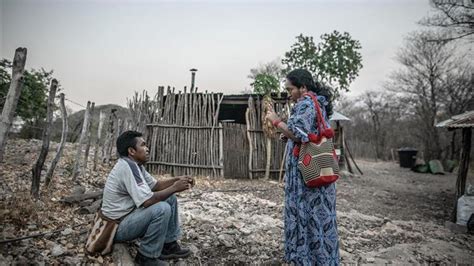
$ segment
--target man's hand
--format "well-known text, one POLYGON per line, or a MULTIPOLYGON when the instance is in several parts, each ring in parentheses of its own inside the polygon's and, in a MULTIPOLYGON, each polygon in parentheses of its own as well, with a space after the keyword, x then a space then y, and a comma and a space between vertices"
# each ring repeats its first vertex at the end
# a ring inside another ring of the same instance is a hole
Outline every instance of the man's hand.
POLYGON ((180 178, 173 184, 173 189, 174 187, 175 192, 181 192, 190 188, 191 188, 191 184, 189 183, 188 179, 180 178))
POLYGON ((178 180, 185 180, 192 186, 190 187, 194 187, 195 183, 195 179, 190 176, 182 176, 178 177, 178 180))

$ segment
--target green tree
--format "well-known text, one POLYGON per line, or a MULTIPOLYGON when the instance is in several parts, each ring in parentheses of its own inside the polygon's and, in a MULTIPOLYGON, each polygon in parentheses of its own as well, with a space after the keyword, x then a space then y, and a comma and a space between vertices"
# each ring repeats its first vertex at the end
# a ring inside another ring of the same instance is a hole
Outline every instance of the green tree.
POLYGON ((275 60, 268 63, 259 65, 258 67, 251 69, 248 78, 252 80, 251 84, 250 84, 253 88, 253 92, 258 93, 265 94, 273 92, 279 92, 281 89, 280 83, 283 77, 283 68, 279 61, 280 60, 275 60))
POLYGON ((349 33, 345 32, 342 34, 337 31, 327 34, 322 34, 320 43, 316 44, 312 36, 305 36, 301 34, 295 38, 298 40, 291 46, 291 50, 285 53, 282 63, 285 67, 287 71, 297 68, 304 68, 313 73, 315 79, 320 82, 330 85, 336 98, 339 97, 341 91, 349 91, 349 86, 354 79, 358 76, 358 72, 362 67, 362 57, 360 53, 361 46, 359 41, 352 39, 349 33))
POLYGON ((255 94, 256 93, 263 94, 267 94, 273 92, 278 92, 280 89, 280 83, 278 79, 270 74, 260 73, 261 74, 257 74, 254 81, 251 85, 253 86, 255 94))
MULTIPOLYGON (((46 115, 49 84, 51 82, 53 71, 47 71, 42 68, 38 70, 33 69, 29 70, 25 70, 24 77, 24 83, 17 106, 16 115, 26 122, 29 125, 38 126, 44 119, 46 115)), ((0 60, 0 108, 3 108, 10 84, 11 80, 11 73, 12 63, 5 59, 0 60)))

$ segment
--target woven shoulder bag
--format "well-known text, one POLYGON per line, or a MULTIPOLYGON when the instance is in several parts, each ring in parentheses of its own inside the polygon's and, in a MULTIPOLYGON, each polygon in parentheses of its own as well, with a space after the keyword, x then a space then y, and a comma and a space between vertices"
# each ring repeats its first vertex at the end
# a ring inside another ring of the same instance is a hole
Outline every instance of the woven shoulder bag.
POLYGON ((311 93, 306 93, 305 96, 310 96, 313 100, 316 112, 316 120, 318 131, 318 135, 312 133, 308 134, 309 142, 302 143, 299 151, 298 162, 298 169, 300 170, 303 181, 306 186, 312 188, 326 186, 336 181, 339 177, 339 169, 338 162, 334 147, 332 140, 334 132, 331 128, 327 128, 319 103, 315 95, 311 93))
POLYGON ((112 252, 113 244, 114 237, 119 225, 120 220, 114 220, 104 216, 99 208, 95 215, 91 228, 88 235, 86 243, 85 248, 88 254, 93 255, 98 254, 105 255, 112 252))

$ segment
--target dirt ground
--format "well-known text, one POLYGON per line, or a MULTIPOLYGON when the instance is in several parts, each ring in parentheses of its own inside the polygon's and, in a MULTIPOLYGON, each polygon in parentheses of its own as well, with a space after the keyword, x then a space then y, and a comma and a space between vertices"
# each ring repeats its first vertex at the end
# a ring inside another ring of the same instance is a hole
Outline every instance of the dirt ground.
MULTIPOLYGON (((341 178, 337 184, 337 207, 341 260, 342 264, 399 264, 474 264, 474 235, 454 233, 444 226, 452 210, 456 176, 452 174, 436 175, 415 173, 392 162, 374 162, 357 160, 365 175, 341 178)), ((193 250, 194 255, 186 260, 171 262, 175 265, 281 265, 283 256, 283 189, 276 181, 250 180, 212 180, 206 177, 197 177, 197 185, 192 190, 179 195, 181 218, 183 233, 182 242, 193 250)), ((75 148, 68 143, 65 154, 58 167, 50 189, 43 189, 40 201, 32 201, 29 197, 31 168, 36 159, 41 143, 37 141, 13 140, 8 143, 4 163, 0 165, 1 224, 2 240, 60 229, 58 233, 51 233, 44 236, 0 245, 0 264, 20 263, 55 264, 113 263, 111 256, 89 257, 84 252, 83 245, 87 230, 87 224, 94 216, 77 214, 78 205, 66 205, 58 200, 70 194, 74 186, 70 176, 75 148)), ((103 187, 110 165, 100 165, 97 171, 90 171, 79 178, 80 184, 90 191, 103 187)), ((52 143, 47 165, 52 160, 57 144, 52 143)), ((130 249, 133 254, 135 249, 132 243, 130 249)))

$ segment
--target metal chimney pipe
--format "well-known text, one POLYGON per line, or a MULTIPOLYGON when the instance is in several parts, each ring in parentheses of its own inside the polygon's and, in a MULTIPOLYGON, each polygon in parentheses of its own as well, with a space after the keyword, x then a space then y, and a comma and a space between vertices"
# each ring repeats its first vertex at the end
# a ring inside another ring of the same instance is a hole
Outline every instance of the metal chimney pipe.
POLYGON ((194 89, 195 85, 195 77, 196 73, 198 70, 194 68, 190 69, 190 70, 192 74, 191 79, 191 89, 190 87, 191 93, 194 89))

